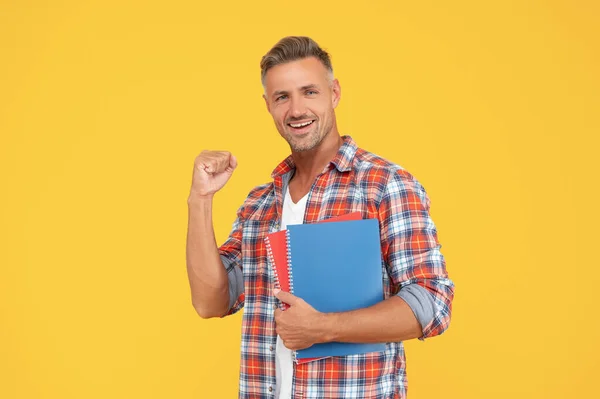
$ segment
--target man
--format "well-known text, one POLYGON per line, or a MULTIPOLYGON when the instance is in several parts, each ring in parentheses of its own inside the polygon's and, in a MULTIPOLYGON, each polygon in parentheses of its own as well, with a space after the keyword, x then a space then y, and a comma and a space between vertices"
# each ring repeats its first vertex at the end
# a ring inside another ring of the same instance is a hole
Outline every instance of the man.
POLYGON ((407 385, 403 341, 416 338, 423 340, 442 333, 449 326, 454 287, 447 274, 435 227, 429 215, 429 200, 421 184, 401 167, 358 147, 351 137, 339 135, 334 111, 340 99, 340 84, 334 77, 329 55, 308 37, 287 37, 281 40, 262 58, 261 65, 265 103, 280 134, 290 145, 291 155, 274 169, 272 182, 254 188, 239 209, 230 236, 220 248, 215 241, 211 215, 213 196, 227 182, 237 165, 236 157, 226 151, 203 151, 196 159, 189 199, 189 221, 187 243, 187 266, 194 308, 202 318, 222 317, 245 308, 243 317, 239 398, 405 398, 407 385), (383 281, 385 300, 374 306, 345 313, 327 314, 318 312, 300 298, 273 288, 273 272, 268 262, 264 239, 267 234, 285 228, 287 224, 311 223, 359 210, 364 218, 376 218, 380 221, 382 251, 386 269, 383 281), (385 352, 329 358, 299 365, 292 362, 292 351, 329 341, 346 342, 387 342, 385 352), (278 300, 291 306, 285 311, 278 309, 278 300))

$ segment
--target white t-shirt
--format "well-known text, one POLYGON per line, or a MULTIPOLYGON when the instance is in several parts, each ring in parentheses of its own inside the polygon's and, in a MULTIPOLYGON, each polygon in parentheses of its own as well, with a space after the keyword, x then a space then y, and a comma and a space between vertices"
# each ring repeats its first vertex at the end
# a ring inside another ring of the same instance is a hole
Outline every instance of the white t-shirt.
MULTIPOLYGON (((292 351, 285 347, 282 341, 278 334, 276 348, 276 388, 275 399, 290 399, 292 391, 293 367, 293 355, 292 351)), ((283 205, 281 228, 283 230, 287 228, 287 225, 294 224, 302 224, 307 202, 308 194, 303 197, 298 203, 293 203, 289 191, 289 186, 285 194, 283 205)))

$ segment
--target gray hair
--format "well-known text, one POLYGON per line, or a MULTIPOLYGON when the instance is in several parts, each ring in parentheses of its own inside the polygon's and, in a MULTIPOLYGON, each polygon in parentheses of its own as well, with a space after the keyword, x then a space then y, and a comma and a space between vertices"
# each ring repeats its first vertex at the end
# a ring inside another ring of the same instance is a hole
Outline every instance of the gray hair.
POLYGON ((287 36, 278 41, 262 58, 260 63, 261 71, 261 81, 264 88, 265 84, 265 77, 268 70, 275 66, 286 63, 310 57, 316 57, 324 65, 328 72, 328 79, 331 86, 333 79, 333 70, 329 54, 324 50, 311 38, 304 36, 287 36))

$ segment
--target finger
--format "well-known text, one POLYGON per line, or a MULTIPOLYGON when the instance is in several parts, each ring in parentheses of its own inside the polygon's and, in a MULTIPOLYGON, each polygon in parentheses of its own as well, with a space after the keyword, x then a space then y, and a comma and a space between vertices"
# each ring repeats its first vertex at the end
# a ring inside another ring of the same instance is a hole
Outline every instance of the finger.
POLYGON ((218 160, 218 164, 219 172, 223 172, 227 170, 229 167, 231 155, 229 152, 223 151, 219 153, 218 160))
POLYGON ((204 170, 208 173, 220 173, 226 170, 228 164, 228 160, 224 160, 223 157, 216 157, 212 156, 203 161, 204 166, 204 170))
POLYGON ((218 167, 219 171, 223 171, 229 167, 230 160, 231 154, 229 151, 216 151, 211 155, 213 155, 215 159, 218 163, 218 167))
POLYGON ((199 157, 198 156, 197 162, 198 168, 208 173, 214 173, 218 170, 218 165, 217 160, 213 157, 209 155, 203 155, 199 157))
POLYGON ((216 164, 216 162, 212 160, 204 160, 202 164, 203 170, 208 173, 215 173, 217 169, 216 164))
POLYGON ((277 289, 275 289, 274 292, 275 296, 280 300, 285 303, 292 305, 296 304, 299 300, 299 298, 288 292, 277 289))
POLYGON ((233 155, 231 155, 229 159, 229 165, 228 170, 229 168, 232 172, 237 166, 237 158, 233 155))
POLYGON ((303 349, 307 347, 306 344, 304 344, 298 341, 288 340, 285 345, 288 349, 293 350, 298 350, 303 349))
POLYGON ((197 156, 194 163, 195 163, 195 167, 200 170, 205 171, 209 165, 210 159, 210 152, 206 150, 203 150, 200 155, 197 156))
POLYGON ((308 348, 312 346, 312 344, 298 340, 288 340, 287 343, 286 347, 291 350, 300 350, 308 348))

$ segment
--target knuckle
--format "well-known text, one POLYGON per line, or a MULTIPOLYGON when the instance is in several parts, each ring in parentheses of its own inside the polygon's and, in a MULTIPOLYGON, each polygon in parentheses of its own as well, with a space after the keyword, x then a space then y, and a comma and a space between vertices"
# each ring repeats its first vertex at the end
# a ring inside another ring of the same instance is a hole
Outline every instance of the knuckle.
POLYGON ((206 166, 215 170, 219 170, 224 167, 228 166, 231 154, 229 151, 220 151, 204 150, 195 158, 194 163, 197 166, 206 166))
POLYGON ((209 159, 210 159, 210 155, 204 152, 201 153, 201 154, 197 156, 195 160, 198 164, 200 162, 204 162, 209 159))

